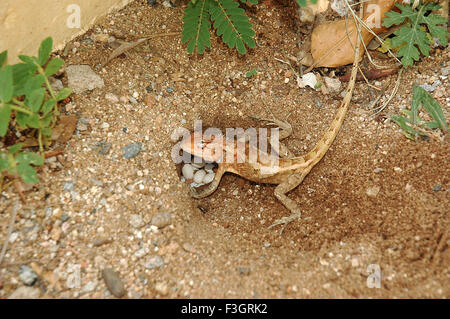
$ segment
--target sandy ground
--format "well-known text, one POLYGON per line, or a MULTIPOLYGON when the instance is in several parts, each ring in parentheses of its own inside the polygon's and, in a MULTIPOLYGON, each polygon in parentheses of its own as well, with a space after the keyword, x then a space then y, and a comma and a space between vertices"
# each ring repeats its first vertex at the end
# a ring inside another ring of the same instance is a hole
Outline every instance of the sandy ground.
MULTIPOLYGON (((246 128, 259 125, 247 116, 254 115, 286 119, 294 126, 294 134, 285 142, 294 154, 305 154, 328 127, 341 100, 340 94, 327 94, 307 88, 299 89, 289 66, 273 59, 297 55, 299 36, 303 41, 307 36, 297 24, 296 10, 293 5, 263 4, 248 12, 257 33, 258 47, 242 58, 212 35, 213 48, 202 56, 188 55, 178 36, 158 37, 102 66, 112 49, 107 37, 132 41, 147 35, 181 30, 182 7, 147 6, 146 1, 135 1, 124 9, 103 19, 87 33, 70 44, 65 64, 88 64, 105 82, 104 88, 72 96, 72 101, 65 106, 66 113, 79 116, 78 131, 64 147, 62 156, 47 160, 47 165, 39 171, 41 183, 26 193, 27 205, 19 204, 18 215, 5 259, 0 271, 0 298, 6 298, 24 286, 23 265, 30 266, 38 277, 31 288, 25 287, 26 296, 58 298, 113 298, 102 277, 102 270, 108 266, 117 271, 129 298, 380 298, 450 297, 449 246, 449 142, 432 137, 427 141, 410 142, 392 122, 382 123, 369 116, 367 107, 377 94, 363 82, 357 83, 351 109, 333 146, 300 186, 288 195, 302 207, 303 220, 289 224, 281 237, 278 229, 267 229, 273 222, 289 213, 273 195, 274 186, 251 183, 231 174, 225 175, 217 191, 208 198, 197 200, 190 198, 186 184, 182 183, 171 157, 171 134, 178 127, 193 128, 194 120, 201 119, 205 126, 246 128), (123 158, 123 147, 136 142, 142 143, 140 154, 130 159, 123 158), (243 75, 254 67, 259 75, 249 79, 243 75), (381 276, 379 288, 369 286, 377 275, 381 276), (109 34, 105 39, 94 35, 109 34)), ((431 55, 403 73, 399 92, 383 113, 388 117, 410 104, 412 84, 431 84, 441 76, 441 69, 450 65, 450 50, 434 49, 431 55)), ((2 193, 0 199, 0 240, 3 244, 17 195, 11 187, 2 193)), ((446 77, 432 94, 441 104, 448 119, 448 81, 446 77)), ((395 81, 396 75, 370 82, 381 88, 386 81, 395 81)), ((326 75, 333 70, 321 70, 326 75)))

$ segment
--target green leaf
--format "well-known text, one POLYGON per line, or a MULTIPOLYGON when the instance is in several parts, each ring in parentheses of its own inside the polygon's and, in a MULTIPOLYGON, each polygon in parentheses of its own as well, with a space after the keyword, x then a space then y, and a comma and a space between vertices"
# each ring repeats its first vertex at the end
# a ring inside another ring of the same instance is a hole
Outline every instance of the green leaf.
POLYGON ((422 89, 425 93, 422 102, 422 104, 424 108, 432 117, 434 121, 438 124, 439 128, 440 128, 446 132, 448 131, 448 126, 447 128, 446 120, 441 107, 437 101, 427 92, 422 88, 422 89))
POLYGON ((1 69, 6 62, 7 56, 7 50, 6 50, 0 53, 0 67, 1 69))
POLYGON ((386 13, 383 22, 383 26, 390 27, 393 25, 403 25, 395 31, 391 43, 393 48, 399 48, 397 55, 401 58, 402 64, 407 67, 412 65, 414 61, 418 61, 421 53, 425 56, 429 56, 430 46, 432 42, 428 37, 424 26, 426 25, 431 35, 438 38, 440 42, 445 46, 448 42, 449 33, 445 27, 438 26, 438 24, 444 24, 446 19, 435 14, 428 12, 436 9, 440 7, 431 3, 426 4, 414 9, 409 5, 404 5, 395 3, 396 7, 402 11, 400 12, 390 11, 386 13))
POLYGON ((18 56, 20 60, 21 60, 27 64, 34 65, 36 62, 37 64, 37 59, 34 57, 32 57, 24 55, 20 55, 18 56))
POLYGON ((183 20, 182 43, 188 43, 187 51, 191 55, 197 47, 197 53, 202 54, 206 47, 210 48, 210 35, 209 30, 211 26, 210 21, 210 15, 208 10, 211 4, 215 0, 198 0, 196 3, 190 2, 189 3, 185 10, 183 20))
POLYGON ((35 128, 40 128, 41 126, 40 122, 40 118, 38 114, 32 114, 27 116, 26 124, 28 127, 35 128))
POLYGON ((52 111, 56 104, 56 100, 52 99, 45 101, 41 109, 41 111, 44 115, 44 116, 48 114, 48 113, 52 111))
POLYGON ((296 0, 297 4, 301 7, 306 7, 307 3, 306 4, 306 0, 296 0))
POLYGON ((39 50, 38 54, 38 58, 37 63, 38 61, 39 65, 43 66, 48 60, 52 49, 53 41, 51 37, 47 37, 49 38, 44 39, 41 44, 39 50))
POLYGON ((21 64, 16 64, 12 66, 13 70, 13 75, 14 91, 13 95, 16 96, 21 96, 25 94, 24 84, 28 81, 31 76, 36 72, 37 68, 37 66, 33 64, 27 64, 19 63, 21 64))
POLYGON ((9 66, 6 66, 0 70, 0 101, 4 103, 6 103, 10 102, 13 96, 13 78, 12 67, 8 65, 9 66))
POLYGON ((402 116, 391 116, 391 120, 392 120, 398 124, 407 138, 413 140, 420 135, 427 135, 422 132, 420 132, 416 130, 407 124, 407 120, 402 116))
POLYGON ((234 0, 220 0, 212 3, 209 10, 213 21, 213 25, 216 30, 218 36, 222 36, 222 40, 227 44, 230 49, 235 47, 240 54, 245 54, 247 50, 245 46, 252 48, 257 45, 253 39, 255 33, 250 22, 243 9, 238 7, 238 3, 234 0))
POLYGON ((6 170, 8 170, 10 169, 10 165, 9 161, 8 156, 5 152, 0 152, 0 173, 6 170))
POLYGON ((19 143, 14 145, 13 145, 8 148, 8 153, 14 155, 16 153, 22 148, 23 144, 24 143, 19 143))
POLYGON ((11 108, 9 104, 4 103, 0 102, 0 137, 4 137, 5 136, 8 129, 9 121, 10 123, 11 108))
POLYGON ((16 160, 18 163, 31 164, 38 166, 43 165, 44 161, 44 157, 36 153, 30 152, 21 152, 16 156, 16 160))
POLYGON ((48 77, 56 73, 61 67, 64 63, 63 59, 55 58, 48 63, 45 69, 45 75, 48 77))
POLYGON ((58 92, 56 96, 56 100, 59 101, 66 99, 72 92, 72 90, 68 88, 63 88, 58 92))
POLYGON ((35 184, 39 182, 38 177, 37 179, 37 174, 34 168, 29 165, 25 163, 19 163, 17 166, 17 172, 20 177, 23 181, 24 182, 28 184, 35 184))
POLYGON ((40 109, 43 102, 44 97, 45 93, 45 89, 44 88, 40 88, 35 90, 28 96, 26 100, 26 104, 30 107, 31 111, 35 112, 35 113, 39 112, 40 109))
POLYGON ((48 138, 51 137, 52 133, 52 129, 49 127, 45 127, 41 129, 41 132, 43 136, 48 138))
POLYGON ((23 87, 24 93, 24 94, 28 96, 30 95, 36 90, 42 87, 42 86, 45 81, 45 77, 41 74, 39 74, 28 78, 23 87))

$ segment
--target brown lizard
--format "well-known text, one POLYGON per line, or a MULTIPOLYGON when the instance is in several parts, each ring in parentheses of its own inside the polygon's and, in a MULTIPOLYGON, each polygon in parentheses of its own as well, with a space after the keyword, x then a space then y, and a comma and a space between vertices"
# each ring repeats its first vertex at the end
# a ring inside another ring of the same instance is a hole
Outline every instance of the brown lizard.
MULTIPOLYGON (((224 173, 229 172, 234 173, 253 182, 261 183, 276 184, 274 195, 292 213, 289 217, 284 217, 276 221, 270 228, 279 225, 284 225, 281 232, 287 224, 301 217, 301 212, 296 202, 287 197, 287 193, 297 187, 314 167, 323 157, 332 144, 339 131, 348 110, 354 87, 359 61, 360 37, 357 36, 353 67, 350 80, 345 95, 329 128, 310 152, 303 156, 293 157, 279 157, 277 167, 272 167, 270 161, 262 161, 259 156, 256 162, 238 162, 237 141, 224 139, 211 139, 211 137, 195 138, 195 132, 191 134, 181 142, 181 150, 210 162, 214 162, 227 151, 233 151, 235 161, 223 161, 219 163, 214 180, 204 188, 199 191, 191 186, 191 196, 195 198, 203 198, 213 193, 217 188, 224 173)), ((292 129, 289 124, 278 120, 260 119, 266 121, 271 121, 268 125, 276 125, 280 127, 279 139, 281 140, 291 135, 292 129)), ((248 159, 250 145, 246 145, 246 150, 245 154, 248 159)))

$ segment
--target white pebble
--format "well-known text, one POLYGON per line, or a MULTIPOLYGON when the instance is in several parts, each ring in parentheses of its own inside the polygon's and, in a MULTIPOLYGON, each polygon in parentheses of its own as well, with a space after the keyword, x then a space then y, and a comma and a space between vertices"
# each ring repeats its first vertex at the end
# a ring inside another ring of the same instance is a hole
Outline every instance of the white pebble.
POLYGON ((192 179, 194 175, 194 171, 192 166, 189 164, 185 164, 182 169, 182 175, 183 175, 185 179, 192 179))
POLYGON ((203 170, 200 170, 196 172, 193 178, 195 183, 201 184, 206 174, 207 173, 203 170))
POLYGON ((213 173, 209 173, 204 176, 203 181, 204 184, 208 184, 212 182, 215 176, 215 173, 211 172, 213 173))

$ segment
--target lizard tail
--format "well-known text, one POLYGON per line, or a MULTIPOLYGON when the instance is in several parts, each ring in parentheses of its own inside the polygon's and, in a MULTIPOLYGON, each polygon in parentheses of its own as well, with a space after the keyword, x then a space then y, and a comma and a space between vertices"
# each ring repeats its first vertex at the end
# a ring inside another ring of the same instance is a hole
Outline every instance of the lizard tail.
POLYGON ((353 66, 351 76, 346 91, 346 93, 338 109, 337 113, 335 117, 331 123, 329 128, 324 135, 317 143, 311 151, 304 156, 305 161, 311 161, 311 168, 317 163, 321 160, 332 144, 340 129, 344 120, 346 114, 348 110, 353 93, 358 67, 359 61, 359 56, 361 40, 359 35, 357 33, 356 45, 353 66))

